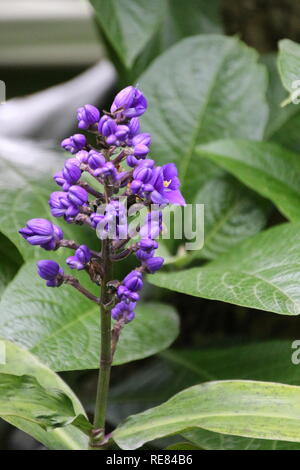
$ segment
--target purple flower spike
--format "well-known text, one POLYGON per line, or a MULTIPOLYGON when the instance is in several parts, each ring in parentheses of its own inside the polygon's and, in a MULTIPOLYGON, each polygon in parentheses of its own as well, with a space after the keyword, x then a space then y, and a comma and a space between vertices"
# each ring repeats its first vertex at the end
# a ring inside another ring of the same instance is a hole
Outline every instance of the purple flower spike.
POLYGON ((100 118, 100 112, 95 106, 88 104, 79 108, 77 111, 78 127, 82 129, 87 129, 89 126, 94 124, 98 122, 100 118))
POLYGON ((150 272, 151 273, 153 273, 159 270, 162 266, 164 262, 164 258, 160 257, 152 257, 145 261, 145 265, 150 272))
POLYGON ((81 206, 87 203, 88 199, 88 195, 87 191, 83 188, 79 186, 75 185, 70 187, 68 193, 68 200, 76 207, 81 206))
POLYGON ((75 252, 75 256, 71 256, 66 259, 66 263, 68 264, 71 269, 75 269, 80 270, 84 269, 86 265, 90 260, 91 258, 91 254, 89 248, 85 245, 81 245, 75 252))
POLYGON ((130 118, 137 117, 141 115, 146 111, 147 107, 147 101, 141 91, 131 86, 128 86, 119 92, 116 96, 111 107, 111 112, 125 117, 130 118))
POLYGON ((39 276, 43 279, 47 281, 46 284, 49 287, 56 287, 60 286, 63 282, 63 277, 64 273, 63 269, 59 266, 59 264, 54 261, 50 260, 42 260, 38 262, 37 263, 37 268, 39 276))
POLYGON ((39 245, 43 248, 47 250, 55 250, 59 246, 59 242, 63 237, 63 233, 60 227, 56 226, 46 219, 36 218, 28 221, 25 227, 19 230, 19 232, 25 240, 32 245, 39 245))
POLYGON ((61 143, 61 147, 73 154, 76 153, 81 150, 86 144, 86 138, 84 135, 80 134, 76 134, 64 140, 61 143))

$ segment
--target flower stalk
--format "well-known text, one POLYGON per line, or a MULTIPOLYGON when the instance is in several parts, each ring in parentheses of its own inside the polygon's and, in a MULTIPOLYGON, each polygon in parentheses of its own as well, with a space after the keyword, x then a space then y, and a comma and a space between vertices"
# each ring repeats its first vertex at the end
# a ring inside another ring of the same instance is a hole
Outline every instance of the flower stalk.
POLYGON ((110 296, 108 284, 112 277, 112 263, 110 259, 110 243, 108 239, 103 241, 102 246, 103 272, 105 273, 102 279, 101 288, 100 306, 101 324, 101 340, 100 363, 98 377, 94 420, 93 427, 93 432, 91 433, 90 444, 90 449, 101 449, 101 447, 105 438, 105 424, 111 368, 112 362, 111 339, 111 327, 110 296))

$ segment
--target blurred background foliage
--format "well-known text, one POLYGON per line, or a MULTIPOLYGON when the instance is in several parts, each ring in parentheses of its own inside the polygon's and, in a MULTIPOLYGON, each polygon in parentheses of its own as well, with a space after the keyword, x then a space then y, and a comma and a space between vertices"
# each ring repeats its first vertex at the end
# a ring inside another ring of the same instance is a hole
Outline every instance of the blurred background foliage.
MULTIPOLYGON (((35 160, 38 153, 43 165, 51 154, 58 158, 49 165, 54 166, 62 155, 59 151, 59 140, 76 128, 74 114, 77 107, 87 102, 98 104, 105 108, 115 90, 127 83, 134 83, 156 56, 183 38, 192 35, 222 33, 237 36, 260 53, 262 62, 266 64, 270 73, 268 92, 272 118, 268 125, 268 133, 277 135, 276 140, 284 143, 285 135, 276 128, 278 104, 286 95, 275 72, 275 55, 278 41, 285 37, 300 43, 300 4, 294 0, 187 0, 154 1, 153 18, 159 13, 161 21, 154 34, 147 35, 147 29, 151 23, 151 17, 144 18, 146 26, 129 39, 129 50, 121 52, 126 60, 121 60, 118 48, 127 46, 120 37, 115 45, 106 26, 110 16, 109 8, 96 16, 89 2, 77 0, 2 0, 0 22, 0 79, 5 82, 8 103, 0 108, 0 126, 1 156, 13 161, 20 159, 35 160)), ((162 300, 174 305, 181 316, 181 333, 174 345, 175 351, 163 353, 158 357, 127 364, 113 370, 112 381, 113 387, 109 418, 111 426, 130 413, 147 408, 162 401, 183 388, 208 378, 245 378, 271 380, 276 376, 278 381, 300 384, 296 367, 286 368, 289 341, 275 342, 279 339, 296 339, 300 333, 299 319, 197 298, 149 287, 145 294, 146 299, 162 300), (243 373, 243 367, 250 357, 253 364, 247 375, 243 373), (205 351, 193 358, 193 351, 210 348, 212 355, 206 356, 205 351), (271 348, 264 348, 264 341, 275 340, 271 348), (260 348, 250 348, 253 341, 261 341, 260 348), (264 356, 263 371, 256 371, 264 356)), ((92 413, 96 374, 89 372, 66 372, 61 375, 79 395, 88 410, 92 413)), ((0 422, 0 449, 38 449, 40 445, 28 436, 5 423, 0 422)), ((8 279, 12 279, 22 263, 21 255, 5 235, 1 234, 0 253, 10 253, 9 263, 3 258, 0 281, 0 294, 8 279)), ((277 210, 268 208, 268 227, 285 219, 277 210)), ((217 448, 214 436, 204 435, 200 441, 217 448)), ((229 198, 247 198, 244 186, 229 198)), ((218 187, 228 196, 226 179, 217 174, 222 180, 218 187)), ((240 440, 231 438, 228 448, 243 446, 240 440)), ((197 198, 205 198, 205 187, 197 198)), ((265 225, 259 213, 258 225, 265 225)), ((90 0, 96 8, 98 0, 90 0)), ((298 150, 298 140, 294 147, 298 150)))

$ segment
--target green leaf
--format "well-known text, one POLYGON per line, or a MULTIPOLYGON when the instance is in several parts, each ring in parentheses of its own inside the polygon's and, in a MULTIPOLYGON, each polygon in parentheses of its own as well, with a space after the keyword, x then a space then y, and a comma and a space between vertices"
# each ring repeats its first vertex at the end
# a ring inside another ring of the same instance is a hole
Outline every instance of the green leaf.
MULTIPOLYGON (((147 367, 134 372, 130 376, 113 387, 110 393, 109 420, 116 425, 131 414, 142 412, 151 407, 159 405, 183 389, 208 380, 246 379, 255 380, 276 381, 293 385, 300 385, 300 377, 298 371, 298 366, 292 363, 290 355, 294 352, 291 341, 270 341, 229 347, 218 347, 198 350, 167 350, 160 354, 160 358, 155 360, 147 367)), ((222 435, 198 429, 183 433, 183 437, 204 449, 238 449, 242 450, 251 449, 264 449, 268 450, 286 448, 293 449, 300 448, 299 444, 267 440, 252 439, 222 435)))
MULTIPOLYGON (((4 418, 10 416, 24 419, 36 424, 46 430, 50 428, 61 427, 71 424, 77 423, 77 417, 75 413, 71 399, 66 394, 61 391, 53 389, 46 389, 40 385, 36 378, 28 375, 19 376, 1 373, 0 376, 0 416, 4 418)), ((78 417, 80 423, 79 428, 85 427, 85 417, 78 417)))
MULTIPOLYGON (((37 357, 26 350, 9 341, 0 341, 1 350, 4 355, 5 361, 0 360, 0 374, 12 374, 16 376, 30 375, 36 379, 42 388, 49 389, 55 389, 68 396, 77 415, 84 415, 84 409, 76 396, 62 379, 54 372, 38 360, 37 357)), ((73 425, 46 431, 38 425, 23 418, 19 418, 11 416, 6 416, 5 420, 29 434, 49 448, 57 450, 82 450, 87 448, 88 439, 86 435, 73 425)))
POLYGON ((186 260, 190 261, 195 258, 214 259, 231 248, 238 243, 262 230, 266 224, 270 207, 268 203, 251 191, 248 190, 233 178, 226 176, 213 179, 207 182, 200 190, 195 197, 194 204, 204 204, 204 217, 205 234, 204 245, 201 250, 193 251, 187 255, 186 260))
POLYGON ((150 2, 147 0, 132 0, 129 2, 125 0, 90 0, 95 10, 97 19, 106 37, 113 47, 121 60, 127 67, 131 66, 134 60, 154 34, 158 29, 164 15, 166 4, 165 0, 153 0, 150 2))
POLYGON ((181 392, 163 404, 140 414, 131 416, 113 432, 113 436, 118 445, 125 450, 138 448, 147 442, 157 438, 181 432, 193 428, 201 428, 216 432, 248 437, 270 439, 276 439, 285 441, 300 442, 300 387, 273 383, 236 380, 238 381, 222 381, 210 382, 189 388, 181 392))
POLYGON ((160 353, 159 358, 152 362, 147 368, 141 368, 112 388, 110 395, 109 420, 116 424, 130 415, 160 404, 185 388, 209 380, 243 379, 273 381, 295 385, 300 385, 300 379, 297 366, 292 363, 291 356, 294 351, 291 346, 292 341, 269 341, 265 342, 234 346, 208 348, 201 350, 168 350, 160 353))
POLYGON ((54 172, 59 170, 63 164, 64 160, 62 155, 58 158, 59 153, 51 152, 41 152, 38 159, 35 155, 30 161, 24 157, 24 161, 16 161, 2 156, 0 150, 0 170, 1 174, 0 195, 0 219, 1 231, 17 248, 25 259, 37 257, 42 253, 40 247, 34 247, 28 244, 20 235, 18 231, 30 218, 46 218, 57 224, 62 226, 66 238, 75 239, 80 243, 84 243, 87 236, 90 237, 91 231, 84 230, 85 228, 67 224, 57 219, 51 217, 48 201, 50 193, 57 190, 57 187, 53 181, 52 176, 54 172))
MULTIPOLYGON (((278 67, 282 82, 287 91, 292 93, 296 90, 292 84, 299 80, 300 56, 300 45, 295 42, 288 39, 284 39, 279 42, 278 67)), ((299 82, 297 88, 300 89, 299 82)))
MULTIPOLYGON (((75 370, 99 368, 99 337, 100 319, 99 306, 88 300, 70 286, 63 286, 58 289, 47 288, 42 280, 37 276, 35 263, 31 262, 24 265, 5 292, 0 303, 0 336, 13 341, 29 349, 45 363, 55 370, 75 370)), ((120 364, 150 356, 168 347, 175 339, 178 333, 178 318, 173 307, 164 304, 147 302, 138 306, 136 320, 124 327, 115 356, 114 364, 120 364)))
POLYGON ((294 221, 300 220, 300 161, 298 155, 291 152, 273 143, 244 141, 236 140, 220 140, 198 147, 198 152, 200 156, 205 157, 221 166, 239 179, 245 184, 267 198, 271 199, 281 212, 288 218, 294 221))
POLYGON ((203 267, 190 269, 172 273, 160 272, 149 278, 149 282, 155 285, 193 296, 207 298, 267 311, 288 315, 298 315, 300 311, 300 295, 298 287, 300 280, 300 250, 299 237, 300 223, 291 224, 287 223, 267 230, 243 242, 230 251, 203 267))
POLYGON ((235 137, 257 139, 262 139, 268 111, 265 99, 266 77, 264 67, 257 64, 257 54, 235 38, 213 35, 203 35, 185 39, 168 50, 157 59, 138 81, 149 102, 148 112, 143 116, 143 128, 153 135, 152 152, 161 164, 172 161, 178 165, 185 195, 189 203, 201 184, 210 177, 221 173, 215 166, 200 159, 195 150, 200 143, 223 137, 235 137))

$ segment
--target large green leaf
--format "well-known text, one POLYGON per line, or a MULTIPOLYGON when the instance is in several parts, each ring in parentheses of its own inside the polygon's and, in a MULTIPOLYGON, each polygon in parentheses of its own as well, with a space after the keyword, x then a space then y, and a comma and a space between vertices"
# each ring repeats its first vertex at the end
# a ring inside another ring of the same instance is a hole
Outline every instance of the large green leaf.
POLYGON ((236 140, 221 140, 197 147, 200 156, 205 157, 221 166, 225 169, 233 174, 248 186, 264 196, 272 200, 282 213, 292 220, 300 220, 300 160, 297 154, 295 154, 273 143, 244 141, 236 140))
POLYGON ((257 309, 288 315, 298 315, 300 311, 300 293, 298 288, 300 280, 300 223, 291 224, 287 223, 267 230, 243 242, 229 252, 221 256, 204 267, 198 267, 172 273, 162 272, 150 277, 149 281, 155 285, 198 297, 218 300, 257 309))
MULTIPOLYGON (((31 262, 23 266, 12 283, 7 288, 0 303, 0 336, 13 341, 29 349, 45 363, 55 370, 73 370, 99 368, 99 336, 100 320, 99 307, 84 297, 69 286, 63 286, 58 289, 47 288, 37 275, 35 263, 31 262)), ((124 363, 152 355, 168 347, 174 340, 178 333, 178 318, 173 308, 167 305, 158 303, 141 303, 137 309, 137 316, 134 322, 127 324, 122 333, 115 356, 114 364, 124 363)))
POLYGON ((158 29, 161 22, 164 16, 166 4, 166 0, 153 0, 150 2, 147 0, 132 0, 129 2, 126 0, 90 0, 95 10, 97 18, 106 37, 117 53, 121 61, 129 68, 136 57, 158 29))
POLYGON ((205 184, 200 190, 195 197, 194 204, 204 204, 204 219, 205 235, 203 249, 190 252, 186 258, 186 262, 195 258, 213 259, 225 252, 241 241, 255 234, 263 229, 267 221, 267 216, 270 210, 269 204, 264 200, 251 191, 248 190, 233 178, 227 176, 212 179, 205 184))
POLYGON ((57 187, 53 181, 52 175, 62 167, 64 160, 63 155, 53 152, 40 149, 40 155, 35 155, 29 160, 25 151, 24 156, 24 161, 13 160, 9 155, 5 159, 0 149, 0 170, 1 174, 0 193, 0 218, 1 232, 13 242, 25 259, 36 257, 41 253, 41 249, 30 245, 21 237, 18 231, 30 218, 47 218, 62 227, 66 238, 74 238, 79 242, 83 242, 89 237, 91 232, 82 227, 67 224, 60 220, 51 217, 48 201, 50 193, 57 190, 57 187))
POLYGON ((159 358, 154 361, 146 368, 141 368, 112 388, 110 396, 109 419, 116 424, 131 414, 143 411, 148 408, 160 404, 185 388, 207 380, 243 379, 273 381, 295 385, 300 385, 300 379, 297 366, 292 363, 291 358, 292 350, 290 341, 272 341, 222 348, 212 348, 200 350, 168 350, 160 353, 159 358))
POLYGON ((217 432, 240 436, 269 439, 276 439, 285 441, 300 442, 300 387, 274 383, 236 380, 238 381, 223 381, 209 382, 189 388, 181 392, 163 404, 140 414, 131 416, 113 432, 113 436, 118 445, 124 449, 135 449, 141 446, 146 442, 161 437, 197 427, 217 432))
POLYGON ((54 389, 47 389, 41 386, 35 377, 27 375, 17 376, 18 375, 0 373, 0 415, 2 418, 13 417, 24 419, 40 426, 45 430, 57 427, 62 427, 71 424, 77 425, 77 418, 81 421, 85 419, 83 416, 77 417, 71 400, 64 392, 54 389))
MULTIPOLYGON (((242 379, 274 381, 295 385, 300 385, 300 378, 298 372, 298 366, 293 364, 291 360, 291 341, 272 341, 222 348, 213 348, 197 350, 167 350, 160 354, 160 358, 155 360, 146 368, 142 368, 112 388, 110 395, 109 418, 116 425, 130 415, 144 411, 151 407, 159 405, 187 387, 195 385, 202 381, 213 380, 242 379)), ((227 436, 203 430, 198 429, 184 433, 183 437, 206 449, 251 449, 296 448, 300 449, 300 444, 227 436)))
MULTIPOLYGON (((1 341, 1 350, 5 352, 5 363, 0 363, 0 374, 12 374, 16 376, 28 375, 36 378, 39 384, 47 389, 54 389, 59 390, 70 398, 76 414, 84 414, 84 410, 78 399, 64 381, 54 372, 49 368, 40 362, 33 354, 26 350, 9 341, 1 341)), ((10 416, 6 416, 5 420, 29 434, 49 448, 57 450, 72 450, 87 449, 88 437, 73 425, 46 431, 38 425, 23 418, 10 416)))
POLYGON ((257 64, 257 54, 235 38, 213 35, 203 35, 185 39, 168 50, 157 59, 139 80, 139 84, 149 101, 149 109, 143 117, 143 128, 153 135, 152 153, 160 163, 175 162, 179 169, 184 192, 189 203, 201 184, 218 172, 214 166, 200 159, 195 150, 200 143, 223 137, 234 137, 258 139, 262 138, 267 117, 267 107, 264 95, 266 86, 266 77, 264 67, 257 64))

